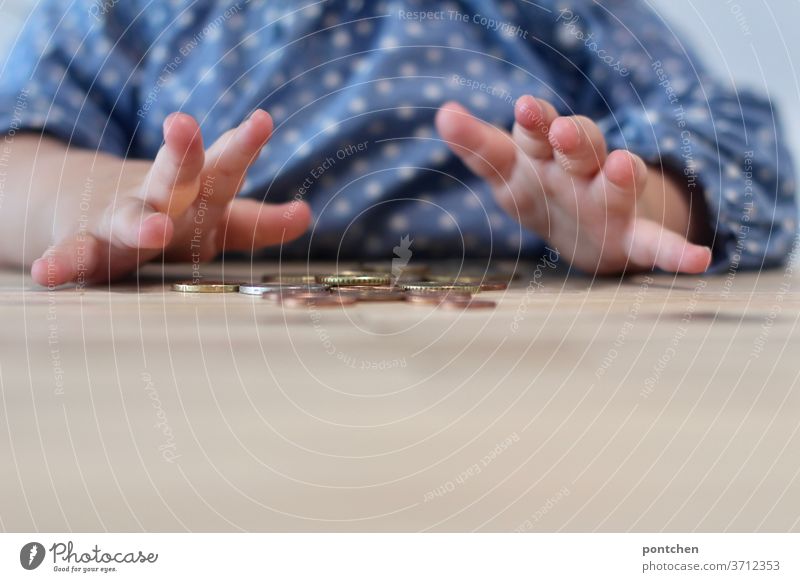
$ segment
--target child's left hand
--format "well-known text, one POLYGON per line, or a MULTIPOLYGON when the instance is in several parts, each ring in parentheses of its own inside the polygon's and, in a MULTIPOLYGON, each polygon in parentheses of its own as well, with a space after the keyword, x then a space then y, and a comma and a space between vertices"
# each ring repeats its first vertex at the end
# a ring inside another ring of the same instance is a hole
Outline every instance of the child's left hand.
POLYGON ((599 128, 592 120, 582 116, 560 117, 552 104, 525 95, 516 102, 513 134, 482 122, 456 103, 447 103, 437 114, 437 127, 442 136, 469 168, 489 182, 501 207, 524 226, 543 237, 575 266, 589 273, 606 274, 635 270, 658 268, 671 272, 700 273, 709 268, 711 249, 687 241, 685 234, 693 236, 689 210, 689 197, 671 180, 630 152, 621 150, 607 154, 606 142, 599 128))

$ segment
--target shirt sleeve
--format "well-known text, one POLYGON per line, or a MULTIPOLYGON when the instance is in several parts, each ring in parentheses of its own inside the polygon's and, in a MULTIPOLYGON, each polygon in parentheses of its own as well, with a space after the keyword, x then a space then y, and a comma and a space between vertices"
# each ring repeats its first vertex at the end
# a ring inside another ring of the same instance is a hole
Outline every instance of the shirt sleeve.
POLYGON ((719 82, 708 76, 696 58, 668 26, 643 2, 608 0, 601 2, 576 2, 580 7, 555 12, 555 45, 563 53, 564 64, 579 76, 572 99, 578 113, 602 111, 599 122, 612 149, 625 148, 641 156, 646 162, 659 166, 683 183, 691 201, 705 200, 710 228, 714 234, 712 271, 765 268, 786 262, 796 234, 795 169, 781 136, 782 126, 773 104, 766 97, 719 82))
POLYGON ((73 146, 100 150, 122 156, 127 154, 136 128, 136 86, 137 70, 143 51, 132 39, 143 37, 136 32, 137 22, 136 2, 103 3, 68 0, 45 0, 36 4, 0 72, 0 131, 9 136, 22 132, 45 132, 73 146))

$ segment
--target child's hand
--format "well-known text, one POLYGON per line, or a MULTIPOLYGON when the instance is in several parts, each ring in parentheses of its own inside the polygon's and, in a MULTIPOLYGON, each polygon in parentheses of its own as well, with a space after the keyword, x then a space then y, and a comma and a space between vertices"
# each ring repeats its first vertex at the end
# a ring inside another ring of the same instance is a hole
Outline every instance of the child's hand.
POLYGON ((711 249, 688 242, 683 234, 689 231, 688 197, 658 171, 647 167, 638 156, 623 150, 607 153, 605 139, 596 124, 585 116, 559 117, 554 107, 545 101, 526 96, 518 100, 515 110, 516 122, 511 135, 474 117, 458 104, 448 103, 438 112, 437 125, 440 133, 467 166, 490 183, 500 206, 527 228, 542 236, 575 266, 590 273, 606 274, 657 267, 672 272, 700 273, 706 270, 711 260, 711 249))
POLYGON ((223 249, 248 251, 295 238, 306 231, 311 213, 305 203, 296 202, 282 205, 266 205, 254 200, 235 199, 247 170, 271 135, 273 122, 266 112, 259 110, 237 128, 225 133, 205 152, 197 121, 185 114, 172 114, 164 122, 165 144, 153 162, 127 161, 114 167, 106 183, 95 183, 91 209, 78 229, 70 218, 56 216, 57 227, 62 222, 66 224, 65 232, 56 232, 59 242, 32 264, 32 276, 38 284, 57 285, 85 278, 92 281, 112 279, 132 271, 140 264, 163 254, 167 260, 195 262, 210 260, 223 249), (107 201, 96 202, 101 189, 109 193, 107 201))

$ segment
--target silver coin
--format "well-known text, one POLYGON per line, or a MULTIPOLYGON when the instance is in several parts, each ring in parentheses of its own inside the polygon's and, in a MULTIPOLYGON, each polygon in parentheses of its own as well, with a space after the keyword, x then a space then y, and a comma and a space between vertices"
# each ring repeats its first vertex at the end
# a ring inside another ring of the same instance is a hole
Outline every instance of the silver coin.
POLYGON ((239 292, 243 294, 262 296, 265 293, 282 292, 322 292, 327 291, 327 286, 319 284, 292 284, 270 283, 248 283, 239 285, 239 292))

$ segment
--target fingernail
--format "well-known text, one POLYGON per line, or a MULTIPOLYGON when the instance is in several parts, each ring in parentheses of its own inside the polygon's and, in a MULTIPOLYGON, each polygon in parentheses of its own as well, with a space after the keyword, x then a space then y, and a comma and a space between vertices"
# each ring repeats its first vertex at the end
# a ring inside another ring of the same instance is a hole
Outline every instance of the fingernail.
POLYGON ((247 127, 252 123, 253 117, 256 113, 254 112, 249 115, 240 123, 239 128, 240 129, 246 128, 247 127))
POLYGON ((174 122, 177 115, 177 114, 178 113, 174 112, 166 116, 164 120, 164 127, 166 128, 170 127, 173 122, 174 122))
POLYGON ((257 114, 264 112, 265 111, 259 108, 255 110, 248 116, 246 122, 249 122, 255 118, 257 114))
POLYGON ((541 116, 542 111, 540 105, 535 99, 531 97, 531 99, 527 99, 519 104, 519 111, 522 116, 524 116, 527 121, 532 121, 533 116, 536 115, 541 116), (533 104, 529 103, 533 100, 533 104))

